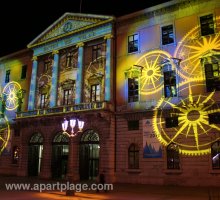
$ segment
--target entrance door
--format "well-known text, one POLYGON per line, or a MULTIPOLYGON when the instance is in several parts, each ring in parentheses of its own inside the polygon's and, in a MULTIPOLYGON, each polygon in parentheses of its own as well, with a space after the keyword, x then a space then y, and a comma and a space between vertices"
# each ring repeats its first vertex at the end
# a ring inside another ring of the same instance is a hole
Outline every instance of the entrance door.
POLYGON ((80 145, 80 157, 79 161, 80 161, 79 165, 80 173, 80 179, 83 180, 95 180, 98 174, 99 170, 99 152, 100 148, 99 143, 99 137, 97 133, 92 130, 87 130, 89 131, 84 132, 81 138, 80 145))
POLYGON ((28 175, 31 176, 38 176, 40 172, 41 167, 41 163, 43 147, 43 139, 40 133, 35 133, 31 138, 29 143, 28 156, 28 175))

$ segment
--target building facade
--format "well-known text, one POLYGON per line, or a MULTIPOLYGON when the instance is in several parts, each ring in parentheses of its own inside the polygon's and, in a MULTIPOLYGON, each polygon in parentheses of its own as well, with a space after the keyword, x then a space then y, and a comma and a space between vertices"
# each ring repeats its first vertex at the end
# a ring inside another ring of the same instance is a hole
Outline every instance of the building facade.
POLYGON ((116 64, 116 103, 117 107, 116 118, 116 181, 134 183, 186 185, 220 185, 220 164, 219 159, 220 147, 219 94, 220 45, 219 41, 220 21, 220 1, 172 1, 125 16, 118 18, 116 28, 116 64))
POLYGON ((17 73, 18 66, 10 63, 8 59, 15 61, 20 54, 6 57, 1 59, 2 94, 5 93, 6 80, 14 86, 18 82, 21 86, 16 91, 23 91, 20 99, 14 90, 9 90, 9 94, 2 95, 2 117, 13 115, 1 133, 1 138, 6 137, 7 127, 12 130, 11 135, 11 147, 6 155, 6 147, 0 157, 0 174, 14 174, 21 176, 38 176, 42 178, 85 180, 94 180, 100 172, 104 172, 108 182, 142 183, 160 185, 184 185, 191 186, 200 185, 215 186, 220 184, 220 109, 219 104, 220 86, 220 3, 216 0, 196 0, 184 1, 173 0, 165 3, 117 18, 110 16, 70 13, 66 13, 62 16, 29 44, 25 54, 26 59, 21 66, 26 65, 29 75, 24 85, 15 77, 9 80, 8 65, 13 73, 17 73), (75 128, 62 127, 62 121, 68 121, 73 118, 77 119, 75 128), (82 122, 85 122, 82 131, 78 132, 81 128, 82 122), (17 97, 14 102, 12 97, 17 97), (14 108, 9 109, 15 103, 14 108))

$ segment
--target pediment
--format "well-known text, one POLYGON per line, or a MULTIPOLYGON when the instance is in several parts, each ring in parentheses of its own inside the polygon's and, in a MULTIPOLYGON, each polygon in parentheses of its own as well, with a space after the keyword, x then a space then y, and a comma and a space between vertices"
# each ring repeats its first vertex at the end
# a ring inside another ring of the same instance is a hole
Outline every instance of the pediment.
POLYGON ((35 46, 48 42, 55 40, 61 37, 64 37, 73 33, 79 32, 85 29, 100 25, 101 24, 113 20, 113 16, 95 15, 91 14, 71 13, 66 13, 56 21, 37 37, 31 42, 28 45, 29 48, 35 46))

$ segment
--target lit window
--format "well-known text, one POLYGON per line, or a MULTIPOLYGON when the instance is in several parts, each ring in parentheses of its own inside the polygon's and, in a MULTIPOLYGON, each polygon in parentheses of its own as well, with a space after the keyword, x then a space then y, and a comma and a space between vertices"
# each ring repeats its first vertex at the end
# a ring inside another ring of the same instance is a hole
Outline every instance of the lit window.
POLYGON ((91 102, 100 101, 100 85, 98 84, 94 84, 96 85, 91 85, 91 94, 90 98, 91 102))
POLYGON ((46 101, 47 97, 46 99, 46 94, 41 94, 40 103, 40 108, 45 108, 46 106, 46 101))
POLYGON ((218 63, 213 63, 211 64, 205 64, 205 68, 206 84, 207 92, 211 92, 216 90, 219 91, 220 91, 220 68, 218 63))
POLYGON ((162 45, 165 45, 174 43, 174 38, 173 25, 167 25, 169 26, 164 26, 161 28, 162 36, 162 45))
POLYGON ((133 34, 135 35, 128 36, 128 53, 138 52, 136 51, 138 51, 138 47, 139 35, 137 34, 133 34))
POLYGON ((17 164, 19 159, 19 154, 20 150, 19 147, 15 146, 14 148, 13 146, 13 159, 12 163, 15 164, 17 164))
POLYGON ((70 105, 72 102, 72 93, 71 89, 68 89, 63 91, 64 92, 63 99, 63 105, 70 105))
POLYGON ((179 154, 179 150, 178 145, 177 145, 173 143, 172 143, 168 145, 167 148, 167 168, 170 169, 180 169, 180 163, 179 154))
POLYGON ((8 83, 10 80, 10 70, 6 70, 5 83, 8 83))
POLYGON ((128 168, 131 169, 138 169, 139 167, 139 149, 137 145, 133 143, 133 144, 130 145, 128 151, 128 168))
POLYGON ((220 141, 217 141, 213 143, 211 147, 212 167, 214 169, 220 169, 220 141))
POLYGON ((213 14, 211 14, 204 16, 200 17, 201 34, 202 36, 211 35, 209 34, 214 34, 214 25, 213 14))
POLYGON ((176 75, 175 71, 166 71, 168 72, 164 72, 164 87, 165 97, 173 97, 177 96, 176 81, 176 75))
POLYGON ((128 102, 137 102, 139 99, 139 89, 138 78, 128 78, 128 102))

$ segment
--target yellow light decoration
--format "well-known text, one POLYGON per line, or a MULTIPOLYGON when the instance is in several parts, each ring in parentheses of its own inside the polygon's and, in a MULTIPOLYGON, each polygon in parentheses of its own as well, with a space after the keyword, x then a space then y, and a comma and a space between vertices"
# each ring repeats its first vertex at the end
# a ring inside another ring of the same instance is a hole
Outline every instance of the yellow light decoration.
MULTIPOLYGON (((201 26, 197 26, 192 29, 192 30, 188 32, 178 44, 174 53, 174 57, 181 59, 179 75, 184 79, 190 81, 190 80, 194 81, 196 80, 201 81, 199 80, 204 80, 204 77, 201 65, 201 60, 202 56, 212 50, 220 50, 220 36, 219 32, 213 35, 201 36, 200 27, 201 26)), ((218 30, 220 26, 220 17, 216 18, 216 26, 217 26, 216 30, 218 30)))
POLYGON ((0 155, 2 152, 6 147, 8 143, 10 136, 10 130, 9 123, 7 117, 0 112, 0 117, 1 115, 0 120, 0 155))
POLYGON ((163 76, 163 74, 161 70, 161 64, 166 60, 171 58, 171 56, 168 52, 161 50, 153 50, 143 55, 135 64, 135 65, 142 66, 143 68, 142 72, 142 76, 140 78, 140 90, 141 94, 150 95, 148 94, 153 94, 161 90, 163 86, 163 81, 161 81, 161 79, 163 76))
POLYGON ((177 103, 173 103, 171 98, 167 99, 163 98, 159 101, 156 108, 154 112, 153 124, 154 130, 158 139, 162 144, 166 146, 172 142, 173 142, 179 145, 179 153, 187 155, 200 155, 207 154, 211 152, 210 145, 212 142, 217 141, 220 137, 220 125, 216 124, 209 124, 209 118, 208 114, 220 112, 220 108, 216 105, 214 100, 212 98, 215 92, 211 92, 210 94, 206 95, 192 95, 192 87, 198 87, 199 83, 192 85, 191 86, 189 82, 182 90, 189 90, 189 95, 185 98, 179 98, 177 103), (178 127, 166 128, 165 125, 165 121, 164 117, 168 112, 170 117, 174 116, 178 117, 178 127))
POLYGON ((18 97, 17 95, 21 89, 21 88, 20 84, 14 81, 11 82, 9 82, 4 88, 2 93, 3 95, 3 97, 7 98, 5 99, 6 107, 7 110, 13 110, 17 108, 18 106, 18 97))

